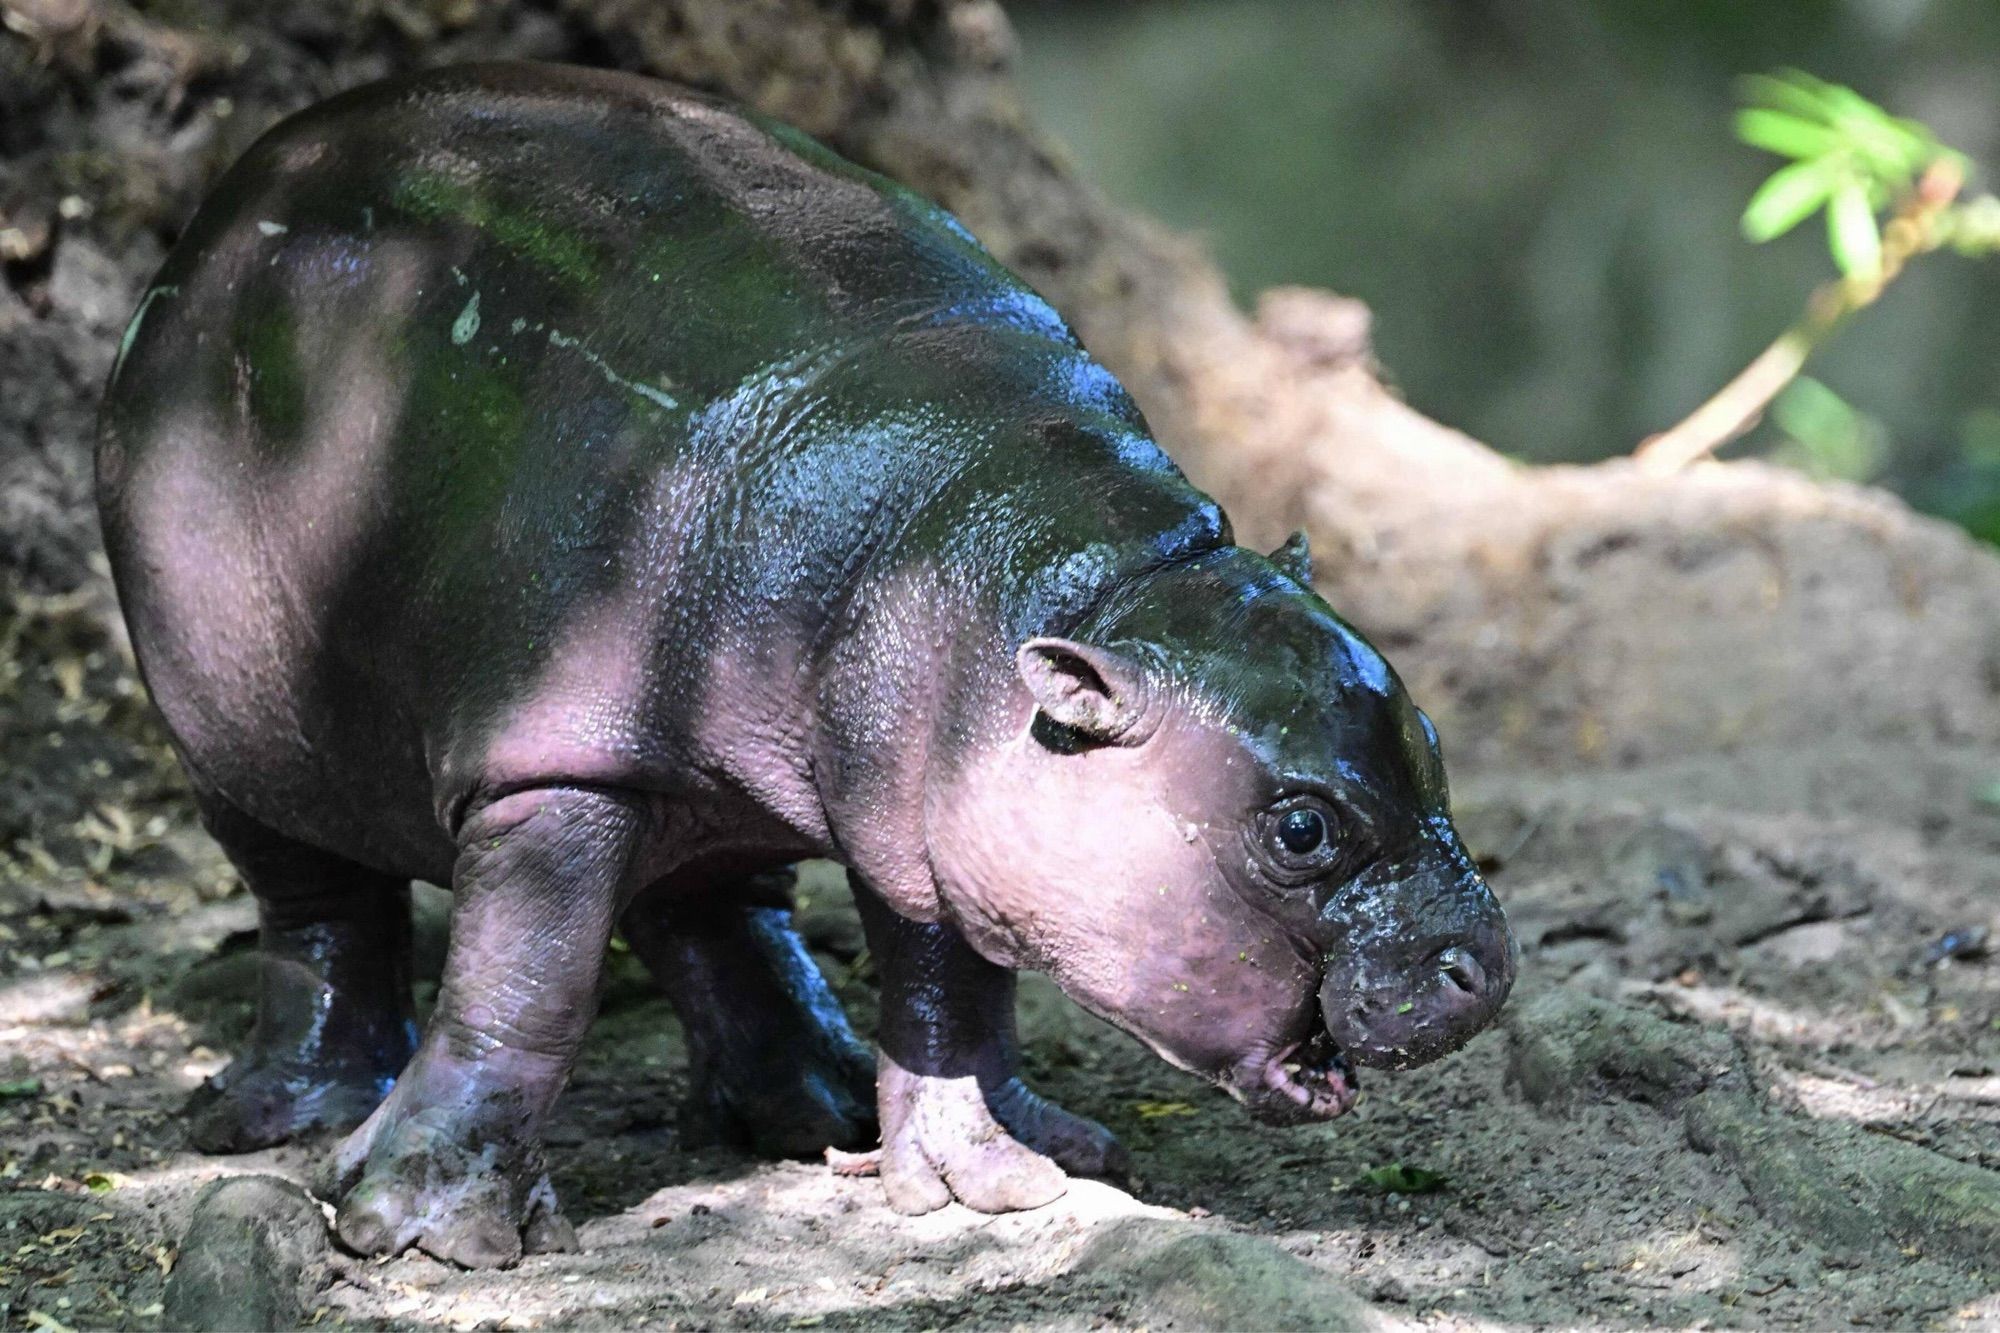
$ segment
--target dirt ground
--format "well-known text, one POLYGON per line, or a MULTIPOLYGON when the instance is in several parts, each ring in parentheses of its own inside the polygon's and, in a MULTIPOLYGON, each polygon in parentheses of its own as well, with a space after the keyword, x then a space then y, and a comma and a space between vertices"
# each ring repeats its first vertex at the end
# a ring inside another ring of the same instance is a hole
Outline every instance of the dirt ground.
MULTIPOLYGON (((1040 1090, 1110 1125, 1133 1151, 1131 1193, 1082 1182, 1051 1208, 996 1220, 955 1207, 914 1221, 889 1212, 874 1181, 741 1156, 681 1121, 685 1054, 674 1018, 622 954, 550 1141, 556 1180, 583 1249, 477 1275, 416 1256, 366 1263, 326 1248, 305 1262, 304 1323, 389 1328, 670 1327, 2000 1327, 2000 964, 1983 943, 2000 925, 2000 563, 1883 501, 1721 467, 1668 492, 1614 472, 1528 479, 1391 402, 1312 297, 1269 308, 1255 331, 1168 298, 1192 361, 1126 314, 1155 290, 1111 280, 967 185, 952 204, 1058 299, 1135 390, 1196 475, 1227 482, 1240 525, 1312 524, 1334 600, 1380 638, 1444 725, 1461 823, 1522 936, 1523 973, 1503 1026, 1432 1068, 1365 1079, 1357 1111, 1325 1127, 1271 1131, 1036 984, 1023 988, 1027 1066, 1040 1090), (1344 447, 1292 449, 1336 481, 1304 489, 1254 451, 1241 412, 1344 447), (1304 385, 1284 404, 1235 377, 1250 362, 1304 385), (1202 431, 1241 445, 1239 456, 1201 453, 1202 431)), ((321 1150, 307 1146, 224 1160, 186 1152, 176 1108, 248 1030, 253 909, 202 834, 118 641, 87 501, 89 413, 135 295, 201 184, 275 110, 415 59, 503 53, 670 65, 704 51, 765 52, 753 21, 721 38, 699 24, 712 3, 362 4, 340 22, 311 2, 230 11, 237 38, 167 22, 206 6, 0 0, 0 749, 0 1328, 162 1328, 198 1192, 224 1174, 273 1173, 311 1185, 321 1150)), ((800 904, 810 939, 865 1031, 874 993, 837 872, 816 869, 800 904)), ((751 61, 741 93, 806 124, 844 124, 840 90, 881 74, 864 41, 824 86, 751 61)), ((961 115, 972 97, 881 96, 842 148, 886 167, 927 160, 910 122, 961 115)), ((954 0, 953 69, 997 67, 988 5, 954 0)), ((1126 243, 1044 190, 1027 200, 1090 243, 1126 243)), ((823 6, 892 26, 925 5, 823 6)), ((809 0, 756 0, 741 12, 796 17, 809 0)), ((438 895, 419 917, 433 959, 441 944, 438 895)))
MULTIPOLYGON (((1982 957, 1939 958, 1941 940, 1995 925, 1992 886, 2000 874, 2000 755, 1937 751, 1916 772, 1858 753, 1735 757, 1610 774, 1460 773, 1458 810, 1527 947, 1507 1028, 1420 1072, 1367 1078, 1358 1110, 1331 1125, 1282 1132, 1253 1125, 1232 1105, 1035 984, 1022 1002, 1029 1071, 1042 1090, 1114 1127, 1134 1153, 1133 1192, 1082 1183, 1052 1208, 995 1220, 955 1207, 919 1220, 890 1213, 873 1180, 838 1177, 819 1163, 768 1164, 702 1141, 680 1118, 684 1054, 676 1022, 629 958, 619 956, 590 1044, 551 1135, 557 1186, 582 1234, 582 1253, 531 1258, 509 1273, 464 1273, 419 1255, 372 1263, 332 1253, 309 1274, 309 1321, 383 1328, 675 1327, 1194 1327, 1299 1320, 1291 1326, 2000 1327, 2000 965, 1982 957), (1385 1191, 1369 1174, 1399 1164, 1444 1177, 1429 1193, 1385 1191), (1189 1236, 1219 1238, 1206 1263, 1134 1261, 1189 1236)), ((170 761, 91 599, 15 598, 0 617, 4 857, 0 868, 0 1286, 6 1327, 155 1328, 197 1187, 226 1173, 275 1172, 310 1184, 320 1152, 308 1146, 221 1160, 185 1151, 176 1107, 248 1029, 253 909, 192 821, 170 761)), ((810 939, 865 1029, 873 996, 837 870, 809 874, 800 908, 810 939)), ((441 943, 440 893, 423 896, 419 915, 433 960, 441 943)))

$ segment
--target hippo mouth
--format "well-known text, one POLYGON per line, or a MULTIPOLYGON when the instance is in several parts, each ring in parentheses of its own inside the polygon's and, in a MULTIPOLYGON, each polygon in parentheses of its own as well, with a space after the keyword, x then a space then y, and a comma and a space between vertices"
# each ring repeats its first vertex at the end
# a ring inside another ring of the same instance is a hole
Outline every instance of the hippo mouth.
POLYGON ((1248 1086, 1241 1088, 1243 1099, 1252 1116, 1263 1124, 1288 1125, 1333 1119, 1352 1108, 1359 1091, 1358 1077, 1350 1060, 1322 1023, 1310 1036, 1277 1052, 1253 1072, 1248 1086))

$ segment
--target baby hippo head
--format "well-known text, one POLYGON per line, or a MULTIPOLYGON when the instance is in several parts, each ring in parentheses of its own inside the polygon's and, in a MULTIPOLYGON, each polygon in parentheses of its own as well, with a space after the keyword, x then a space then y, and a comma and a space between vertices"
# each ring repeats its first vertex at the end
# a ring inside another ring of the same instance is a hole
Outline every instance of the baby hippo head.
POLYGON ((1270 559, 1233 546, 1163 570, 1130 586, 1069 635, 1022 643, 1004 679, 979 692, 955 721, 950 763, 935 769, 925 805, 930 851, 946 909, 976 947, 997 961, 1046 971, 1077 1002, 1143 1040, 1170 1062, 1216 1081, 1270 1123, 1332 1118, 1353 1104, 1356 1066, 1407 1069, 1452 1051, 1491 1022, 1514 980, 1516 949, 1503 913, 1453 830, 1436 733, 1382 657, 1306 586, 1301 548, 1289 546, 1270 559))

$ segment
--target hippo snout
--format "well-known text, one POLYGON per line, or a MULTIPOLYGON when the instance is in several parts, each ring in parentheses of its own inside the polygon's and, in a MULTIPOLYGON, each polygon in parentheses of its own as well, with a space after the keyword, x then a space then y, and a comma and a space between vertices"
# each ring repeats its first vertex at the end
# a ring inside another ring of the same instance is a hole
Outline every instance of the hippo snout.
POLYGON ((1489 1025, 1501 1007, 1514 981, 1517 950, 1511 931, 1496 909, 1494 916, 1443 945, 1386 968, 1378 958, 1329 957, 1319 998, 1328 1033, 1354 1065, 1401 1070, 1429 1062, 1455 1049, 1489 1025))

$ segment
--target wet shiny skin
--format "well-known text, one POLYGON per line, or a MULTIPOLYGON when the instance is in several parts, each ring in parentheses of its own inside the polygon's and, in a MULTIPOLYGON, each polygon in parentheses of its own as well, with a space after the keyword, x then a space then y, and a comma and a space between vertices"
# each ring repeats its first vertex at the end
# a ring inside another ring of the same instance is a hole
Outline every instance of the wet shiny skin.
POLYGON ((1434 738, 1384 661, 1309 590, 1299 545, 1267 558, 1231 545, 1226 520, 1163 456, 1128 397, 1046 306, 938 209, 782 128, 661 83, 547 66, 443 70, 346 94, 278 126, 223 179, 148 292, 122 347, 103 411, 98 480, 108 546, 141 664, 218 836, 266 907, 266 951, 304 962, 268 972, 258 1035, 205 1110, 219 1148, 352 1122, 375 1101, 407 996, 407 939, 310 931, 414 876, 452 884, 458 900, 440 1007, 407 1069, 339 1155, 340 1234, 364 1252, 418 1245, 464 1264, 495 1264, 565 1236, 540 1160, 539 1129, 584 1032, 608 935, 619 918, 688 1021, 714 1104, 780 1152, 869 1137, 867 1069, 790 931, 768 875, 805 855, 835 856, 854 870, 885 992, 878 1102, 885 1185, 898 1208, 1033 1206, 1060 1190, 1063 1172, 1117 1169, 1110 1136, 1034 1097, 1016 1078, 1008 967, 1044 968, 1078 1000, 1277 1120, 1338 1114, 1352 1099, 1351 1064, 1405 1065, 1447 1051, 1489 1021, 1513 977, 1506 923, 1452 833, 1434 738), (1323 803, 1331 837, 1322 870, 1302 879, 1268 860, 1273 803, 1323 803))

